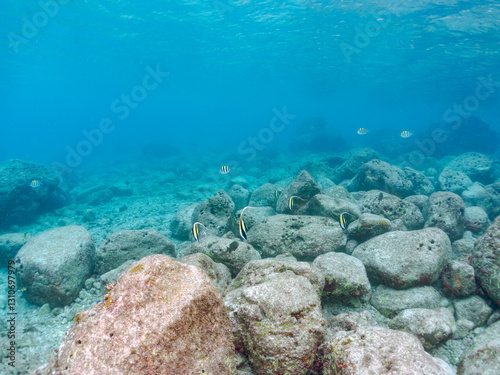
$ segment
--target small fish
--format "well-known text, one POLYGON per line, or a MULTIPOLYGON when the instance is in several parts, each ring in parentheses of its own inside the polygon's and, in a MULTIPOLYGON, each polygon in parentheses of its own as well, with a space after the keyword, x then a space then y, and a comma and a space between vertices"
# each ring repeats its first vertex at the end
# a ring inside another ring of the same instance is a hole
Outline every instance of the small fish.
POLYGON ((24 234, 24 240, 26 241, 32 237, 31 233, 28 232, 24 234))
POLYGON ((360 128, 357 130, 357 134, 362 135, 366 135, 368 132, 368 130, 364 128, 360 128))
POLYGON ((230 169, 229 166, 224 165, 224 166, 221 167, 219 172, 222 174, 226 174, 229 173, 230 169))
POLYGON ((198 242, 200 241, 200 237, 199 227, 200 225, 206 229, 207 229, 203 224, 199 222, 195 222, 192 229, 193 235, 196 241, 198 242))
POLYGON ((37 180, 32 180, 30 184, 30 185, 32 188, 36 188, 40 186, 41 186, 41 181, 37 180))
POLYGON ((243 208, 241 212, 238 224, 238 229, 240 237, 244 240, 248 239, 247 238, 247 230, 245 222, 243 220, 243 214, 246 208, 251 208, 253 207, 247 206, 243 208))
POLYGON ((302 197, 295 196, 291 196, 289 200, 288 206, 291 211, 292 211, 295 205, 294 197, 295 198, 299 199, 304 202, 305 202, 305 199, 300 198, 302 197))
POLYGON ((277 188, 275 191, 275 197, 276 199, 279 197, 280 193, 280 192, 277 188))
POLYGON ((412 136, 414 134, 410 132, 405 130, 406 131, 402 131, 401 133, 401 137, 404 138, 408 138, 412 136))
POLYGON ((346 217, 347 215, 352 216, 351 214, 347 212, 344 212, 340 214, 339 222, 342 229, 345 230, 347 229, 348 225, 346 217))

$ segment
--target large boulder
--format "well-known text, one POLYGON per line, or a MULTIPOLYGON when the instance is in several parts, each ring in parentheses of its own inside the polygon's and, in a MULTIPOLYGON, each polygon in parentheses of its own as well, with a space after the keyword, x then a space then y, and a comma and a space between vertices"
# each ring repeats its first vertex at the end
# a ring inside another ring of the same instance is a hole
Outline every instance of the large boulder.
POLYGON ((169 239, 156 230, 148 229, 150 230, 127 230, 114 233, 103 241, 98 247, 96 255, 96 273, 102 274, 118 267, 127 260, 138 260, 144 257, 155 254, 164 254, 175 258, 175 246, 169 239))
POLYGON ((380 285, 375 289, 370 302, 380 313, 387 317, 392 318, 402 311, 407 309, 422 308, 434 309, 441 307, 442 298, 438 291, 432 287, 428 286, 418 287, 402 290, 397 290, 380 285))
POLYGON ((498 375, 500 367, 500 321, 497 321, 474 338, 473 344, 465 353, 458 367, 458 375, 498 375))
POLYGON ((347 232, 349 237, 357 240, 361 242, 370 238, 375 237, 381 234, 393 230, 391 221, 382 216, 366 213, 364 213, 355 220, 348 224, 347 232))
POLYGON ((413 186, 412 193, 416 195, 425 195, 427 196, 436 191, 431 181, 422 173, 416 170, 409 167, 404 167, 403 170, 407 178, 411 181, 413 186))
POLYGON ((352 256, 342 253, 331 252, 319 256, 313 261, 313 266, 321 270, 325 277, 325 286, 323 292, 323 296, 332 296, 350 299, 352 298, 369 297, 371 287, 366 272, 365 268, 360 260, 352 256))
POLYGON ((448 169, 444 169, 439 176, 438 180, 441 190, 448 191, 458 194, 460 194, 472 185, 471 179, 464 173, 456 170, 448 169))
POLYGON ((19 251, 29 238, 31 236, 27 233, 8 233, 0 236, 0 261, 4 263, 1 264, 7 264, 7 261, 14 258, 18 251, 19 251))
POLYGON ((200 253, 197 253, 180 258, 179 262, 196 266, 203 270, 210 278, 215 285, 223 292, 227 287, 231 281, 231 274, 227 266, 221 263, 214 262, 211 258, 204 254, 200 253))
POLYGON ((42 207, 47 205, 60 182, 60 178, 52 167, 37 164, 16 159, 12 159, 7 161, 0 165, 0 213, 0 230, 8 228, 11 225, 21 225, 29 223, 34 220, 40 212, 42 207), (37 180, 37 185, 32 186, 32 180, 37 180))
POLYGON ((432 349, 451 338, 456 328, 455 322, 452 312, 446 308, 432 309, 420 308, 408 309, 401 312, 391 321, 390 328, 400 330, 414 334, 420 341, 426 350, 432 349))
POLYGON ((278 190, 276 186, 270 183, 266 183, 258 188, 254 191, 252 193, 250 197, 249 206, 257 207, 266 206, 275 207, 277 200, 277 190, 278 190))
POLYGON ((250 261, 260 259, 261 257, 258 251, 257 251, 248 243, 233 239, 227 238, 223 238, 212 236, 201 237, 200 242, 194 242, 181 250, 181 256, 185 256, 197 253, 202 253, 208 256, 216 262, 226 265, 230 271, 233 277, 237 275, 244 266, 250 261))
POLYGON ((288 206, 289 200, 292 196, 298 196, 305 201, 296 200, 297 204, 292 212, 297 212, 295 211, 304 205, 306 201, 310 199, 317 194, 321 194, 321 188, 307 171, 301 171, 295 180, 282 191, 278 198, 276 206, 276 211, 280 213, 291 213, 291 212, 288 206))
POLYGON ((68 305, 77 297, 85 282, 92 274, 95 261, 95 245, 91 234, 83 227, 77 225, 56 228, 42 233, 30 239, 19 251, 16 256, 18 287, 24 291, 23 295, 31 303, 41 306, 47 303, 54 308, 68 305))
POLYGON ((231 187, 231 188, 228 193, 234 203, 235 207, 235 210, 239 210, 243 208, 248 205, 249 200, 251 192, 243 187, 243 186, 236 184, 231 187))
POLYGON ((372 190, 365 193, 359 201, 362 213, 369 213, 383 216, 390 220, 394 229, 407 230, 421 229, 424 224, 424 218, 418 207, 412 203, 401 199, 391 194, 386 193, 379 190, 372 190))
POLYGON ((445 169, 453 170, 461 172, 468 176, 473 181, 477 181, 485 184, 493 182, 494 162, 491 158, 483 154, 475 152, 469 152, 461 155, 446 165, 445 169))
POLYGON ((361 167, 349 186, 349 190, 353 191, 364 190, 362 191, 375 190, 380 190, 403 198, 412 194, 413 185, 404 172, 397 167, 378 159, 374 159, 367 163, 366 163, 361 167))
POLYGON ((436 282, 445 264, 451 260, 451 244, 446 233, 437 228, 427 228, 420 230, 408 232, 402 231, 389 232, 373 238, 356 247, 352 254, 363 262, 367 270, 368 276, 375 281, 397 289, 403 289, 414 286, 431 285, 436 282))
POLYGON ((379 159, 379 154, 371 148, 364 148, 350 152, 346 160, 339 166, 335 169, 335 173, 333 181, 338 182, 354 177, 362 165, 374 159, 379 159))
POLYGON ((192 218, 193 223, 196 222, 200 222, 206 226, 213 234, 220 236, 230 230, 230 221, 232 213, 234 212, 235 206, 230 196, 222 190, 219 190, 216 194, 205 202, 199 204, 193 211, 192 218))
POLYGON ((297 215, 276 215, 267 218, 249 229, 248 234, 248 242, 264 257, 273 257, 279 254, 289 253, 301 260, 311 260, 322 254, 333 251, 340 251, 345 247, 347 240, 345 235, 337 222, 330 218, 313 216, 297 215))
POLYGON ((175 215, 170 224, 170 229, 172 233, 173 237, 183 240, 188 240, 192 232, 192 228, 194 223, 192 219, 193 213, 198 204, 193 204, 178 211, 175 215))
POLYGON ((474 269, 471 265, 463 261, 453 260, 447 264, 442 274, 443 289, 448 295, 457 296, 467 296, 473 294, 476 289, 474 269))
POLYGON ((234 374, 231 365, 233 347, 230 324, 220 292, 205 273, 195 266, 182 264, 164 255, 152 255, 133 264, 131 268, 123 274, 101 303, 86 311, 77 315, 76 322, 67 333, 56 355, 45 368, 39 370, 39 374, 199 374, 234 374))
POLYGON ((425 221, 425 227, 436 227, 442 229, 449 237, 451 241, 453 241, 461 238, 464 232, 465 218, 464 219, 465 210, 465 206, 461 197, 456 194, 449 192, 436 192, 431 195, 423 210, 425 221))
POLYGON ((482 234, 487 229, 490 224, 489 220, 488 215, 483 208, 475 206, 465 208, 464 218, 465 222, 465 229, 470 231, 476 234, 482 234))
POLYGON ((476 243, 472 255, 472 264, 474 268, 477 281, 483 289, 487 292, 489 296, 496 304, 500 306, 500 216, 495 221, 479 239, 476 243))
POLYGON ((432 356, 426 353, 422 345, 416 337, 408 333, 380 327, 359 327, 358 329, 349 331, 339 331, 327 342, 321 346, 324 358, 323 365, 323 374, 328 375, 345 374, 368 375, 376 374, 381 375, 403 374, 408 375, 445 375, 449 374, 432 356))
POLYGON ((330 196, 321 194, 317 194, 308 201, 306 205, 302 208, 300 212, 309 215, 331 217, 339 217, 340 213, 347 212, 352 216, 357 217, 361 214, 359 207, 354 203, 348 200, 343 199, 339 198, 335 198, 330 196))
POLYGON ((266 375, 270 373, 297 374, 304 374, 312 367, 317 349, 324 335, 326 323, 322 313, 319 289, 321 274, 308 264, 293 262, 280 262, 276 260, 264 260, 249 263, 242 271, 230 286, 224 300, 232 322, 237 348, 247 354, 255 375, 266 375))

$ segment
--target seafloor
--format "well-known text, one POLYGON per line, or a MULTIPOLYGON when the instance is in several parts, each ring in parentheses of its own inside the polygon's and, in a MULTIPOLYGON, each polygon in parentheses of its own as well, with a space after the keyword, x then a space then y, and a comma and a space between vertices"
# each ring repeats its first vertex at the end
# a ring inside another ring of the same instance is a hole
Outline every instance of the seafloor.
MULTIPOLYGON (((243 162, 226 174, 218 173, 225 156, 209 150, 201 156, 186 152, 147 153, 114 161, 88 161, 74 171, 58 172, 54 189, 51 172, 29 161, 9 160, 0 166, 2 208, 7 213, 1 221, 0 250, 3 263, 14 259, 18 271, 16 301, 16 367, 8 366, 9 358, 2 357, 0 374, 51 373, 68 373, 85 363, 88 373, 100 373, 105 366, 95 358, 85 358, 93 345, 112 356, 126 341, 113 341, 106 346, 91 327, 109 318, 104 310, 121 298, 119 285, 129 282, 127 274, 114 285, 121 272, 154 272, 158 260, 143 260, 144 264, 122 263, 161 253, 203 268, 219 291, 212 298, 223 300, 229 316, 212 324, 223 332, 231 329, 237 351, 232 366, 222 367, 221 373, 261 374, 366 373, 381 371, 376 356, 383 357, 384 372, 421 373, 451 374, 500 373, 500 346, 497 339, 500 328, 499 220, 494 220, 500 212, 500 161, 493 155, 471 152, 421 159, 419 165, 366 148, 333 153, 262 151, 255 160, 243 162), (89 324, 87 350, 71 358, 67 332, 89 324), (238 234, 239 213, 246 206, 256 207, 245 211, 246 241, 238 234), (200 243, 195 241, 190 230, 194 222, 201 222, 200 243), (344 230, 338 223, 343 212, 347 222, 344 230), (72 235, 77 239, 79 250, 72 249, 72 235), (68 267, 84 268, 83 272, 68 272, 68 267), (42 181, 39 187, 29 186, 32 179, 42 181), (93 371, 85 361, 100 363, 93 371), (371 365, 362 353, 373 355, 371 365), (93 307, 92 314, 76 315, 93 307), (192 257, 201 252, 210 258, 192 257), (370 348, 374 341, 387 343, 370 348), (407 352, 404 345, 415 338, 407 352), (340 352, 335 343, 346 346, 340 352), (60 367, 65 362, 70 370, 60 367)), ((189 355, 171 373, 199 373, 198 351, 207 351, 204 361, 219 362, 219 356, 210 356, 211 336, 194 338, 192 332, 185 337, 179 332, 176 341, 193 340, 189 355)), ((153 313, 162 302, 152 297, 147 302, 151 312, 140 333, 159 326, 168 319, 153 313)), ((128 364, 142 359, 131 356, 111 365, 108 373, 120 373, 128 364)), ((133 373, 168 373, 162 365, 151 360, 150 367, 133 373)), ((0 307, 3 321, 7 321, 7 285, 0 307)), ((9 347, 5 324, 0 333, 1 348, 9 347)), ((116 335, 132 335, 133 329, 116 325, 116 335)), ((169 288, 187 288, 182 280, 169 280, 169 288)), ((161 356, 162 340, 147 345, 161 356)), ((7 280, 7 266, 1 268, 1 280, 7 280)), ((199 290, 213 288, 201 284, 199 290)))

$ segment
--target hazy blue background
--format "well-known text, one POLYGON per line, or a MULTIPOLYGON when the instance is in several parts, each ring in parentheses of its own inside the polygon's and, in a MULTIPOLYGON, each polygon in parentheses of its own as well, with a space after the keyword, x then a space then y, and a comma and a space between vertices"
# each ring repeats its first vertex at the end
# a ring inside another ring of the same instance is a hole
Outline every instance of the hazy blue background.
MULTIPOLYGON (((116 131, 108 134, 90 157, 129 154, 139 151, 145 142, 152 140, 187 148, 194 143, 227 151, 269 124, 275 108, 286 108, 297 117, 272 145, 285 148, 300 121, 310 116, 323 116, 329 124, 355 143, 359 127, 417 131, 442 120, 444 110, 474 94, 478 76, 492 74, 494 80, 500 81, 500 1, 252 1, 174 1, 60 1, 55 16, 16 49, 12 44, 12 33, 22 37, 23 25, 43 9, 38 1, 3 0, 0 4, 0 161, 13 157, 45 163, 64 160, 67 146, 74 147, 83 139, 82 130, 95 128, 102 118, 109 117, 116 125, 116 131), (142 82, 147 66, 171 73, 123 122, 110 109, 110 104, 142 82), (385 25, 349 63, 342 51, 345 43, 355 46, 356 33, 377 19, 385 25)), ((489 99, 481 103, 476 113, 500 132, 500 88, 489 99)))

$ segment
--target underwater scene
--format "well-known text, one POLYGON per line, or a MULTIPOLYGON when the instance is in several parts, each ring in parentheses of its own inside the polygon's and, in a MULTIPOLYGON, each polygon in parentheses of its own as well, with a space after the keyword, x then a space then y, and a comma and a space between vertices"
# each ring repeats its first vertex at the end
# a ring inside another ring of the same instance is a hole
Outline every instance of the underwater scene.
POLYGON ((500 1, 428 0, 153 0, 135 1, 3 0, 0 4, 0 323, 0 374, 153 375, 386 375, 499 375, 500 363, 500 1))

